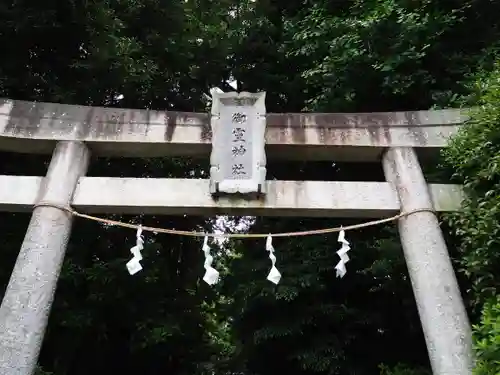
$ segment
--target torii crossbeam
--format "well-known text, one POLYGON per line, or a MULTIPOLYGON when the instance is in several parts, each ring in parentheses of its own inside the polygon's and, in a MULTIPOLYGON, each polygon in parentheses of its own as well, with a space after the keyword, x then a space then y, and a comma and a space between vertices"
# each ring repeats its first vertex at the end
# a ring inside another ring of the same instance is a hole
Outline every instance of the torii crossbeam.
POLYGON ((417 156, 435 155, 468 117, 466 111, 454 110, 354 114, 256 114, 265 118, 265 156, 270 159, 357 161, 382 161, 386 182, 265 181, 261 187, 265 195, 259 199, 247 200, 224 197, 216 199, 210 194, 210 180, 110 178, 85 177, 90 155, 131 157, 172 156, 210 156, 212 144, 212 130, 210 114, 92 107, 0 99, 0 150, 30 153, 53 153, 46 177, 0 176, 0 211, 34 211, 0 309, 0 374, 29 375, 33 373, 41 347, 58 278, 71 230, 72 216, 59 207, 73 207, 82 212, 212 215, 216 214, 345 217, 381 217, 401 212, 420 211, 399 219, 399 231, 434 374, 445 375, 470 375, 472 370, 471 330, 453 269, 435 212, 459 210, 462 194, 460 185, 426 184, 417 156))

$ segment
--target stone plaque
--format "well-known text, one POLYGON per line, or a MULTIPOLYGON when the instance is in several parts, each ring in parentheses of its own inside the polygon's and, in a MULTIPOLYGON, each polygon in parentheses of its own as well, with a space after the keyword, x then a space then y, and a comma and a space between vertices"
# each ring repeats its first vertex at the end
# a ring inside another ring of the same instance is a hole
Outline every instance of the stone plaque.
POLYGON ((266 125, 265 92, 257 93, 238 92, 222 93, 212 92, 211 126, 212 130, 212 145, 210 179, 210 190, 211 194, 224 193, 238 193, 243 194, 256 193, 260 194, 265 193, 266 161, 265 150, 265 131, 266 125))

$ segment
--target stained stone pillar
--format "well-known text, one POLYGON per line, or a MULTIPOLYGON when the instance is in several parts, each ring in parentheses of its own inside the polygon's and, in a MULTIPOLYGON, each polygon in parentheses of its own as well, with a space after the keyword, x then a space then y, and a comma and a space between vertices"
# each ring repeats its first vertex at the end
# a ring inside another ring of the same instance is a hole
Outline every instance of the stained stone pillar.
MULTIPOLYGON (((31 219, 0 308, 0 375, 30 375, 34 373, 46 328, 58 278, 71 231, 72 215, 61 209, 41 206, 34 209, 31 219)), ((38 201, 65 207, 71 203, 73 194, 79 178, 86 173, 90 154, 85 144, 80 142, 65 142, 57 144, 46 176, 39 191, 38 201)))
MULTIPOLYGON (((470 325, 445 242, 436 215, 431 212, 418 212, 402 218, 398 222, 400 237, 418 309, 433 372, 436 375, 470 375, 472 371, 471 331, 470 325)), ((419 209, 433 209, 433 204, 415 151, 411 148, 394 148, 387 151, 383 159, 384 172, 388 181, 393 184, 398 193, 402 211, 406 212, 419 209)))

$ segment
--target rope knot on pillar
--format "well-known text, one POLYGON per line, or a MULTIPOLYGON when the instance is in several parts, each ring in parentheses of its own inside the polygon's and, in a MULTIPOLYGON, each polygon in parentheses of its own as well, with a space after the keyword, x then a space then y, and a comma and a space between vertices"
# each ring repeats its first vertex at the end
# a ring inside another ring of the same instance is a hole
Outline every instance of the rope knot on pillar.
POLYGON ((34 205, 33 206, 33 210, 40 207, 45 207, 54 208, 65 212, 71 215, 74 215, 74 211, 71 207, 62 205, 54 202, 46 201, 40 201, 34 205))

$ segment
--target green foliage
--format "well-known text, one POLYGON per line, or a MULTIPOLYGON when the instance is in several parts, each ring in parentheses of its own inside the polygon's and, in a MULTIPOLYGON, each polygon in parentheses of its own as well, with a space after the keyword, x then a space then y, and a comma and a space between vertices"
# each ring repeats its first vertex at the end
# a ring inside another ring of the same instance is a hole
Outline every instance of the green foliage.
MULTIPOLYGON (((268 112, 413 110, 455 104, 465 97, 472 103, 480 96, 485 100, 478 117, 450 149, 448 159, 458 171, 455 178, 466 184, 469 194, 463 214, 450 220, 463 240, 459 261, 473 284, 473 299, 478 308, 495 294, 498 281, 493 272, 498 266, 498 188, 498 112, 494 105, 499 99, 491 89, 497 76, 489 76, 493 54, 498 50, 500 2, 465 0, 274 1, 196 0, 170 2, 158 0, 74 0, 60 4, 30 0, 0 3, 0 44, 9 53, 0 60, 0 96, 18 99, 166 110, 204 111, 203 95, 215 84, 228 91, 225 79, 236 78, 239 90, 266 90, 268 112), (473 90, 466 83, 481 69, 481 91, 473 90)), ((379 227, 348 233, 353 249, 347 277, 336 280, 334 267, 337 262, 335 235, 276 240, 278 265, 284 276, 277 288, 265 280, 270 265, 261 241, 233 242, 223 249, 213 247, 224 277, 221 287, 209 288, 199 280, 204 268, 199 242, 168 236, 147 236, 144 271, 131 279, 124 268, 135 233, 77 221, 64 265, 40 361, 44 369, 58 375, 161 373, 205 375, 242 372, 259 375, 282 373, 371 375, 381 370, 383 375, 421 375, 429 363, 408 275, 395 228, 379 227), (412 351, 400 343, 412 343, 412 351)), ((93 164, 89 175, 140 177, 206 177, 206 162, 173 159, 119 160, 97 159, 93 164)), ((331 162, 283 165, 268 164, 268 178, 308 180, 384 180, 379 166, 357 164, 332 167, 331 162)), ((4 233, 0 273, 1 284, 5 286, 28 222, 27 215, 0 215, 4 233)), ((493 303, 484 307, 482 323, 474 327, 480 366, 490 368, 494 360, 498 308, 493 303)), ((252 231, 289 231, 348 224, 337 220, 256 218, 252 231)), ((202 218, 141 217, 121 218, 154 226, 190 229, 211 227, 215 223, 202 218)), ((2 173, 44 175, 45 167, 40 160, 16 155, 2 155, 2 173)))
POLYGON ((53 372, 49 372, 45 371, 39 366, 38 365, 35 371, 35 374, 33 375, 54 375, 54 373, 53 372))
POLYGON ((418 369, 410 368, 404 365, 400 364, 398 364, 398 365, 392 368, 385 365, 381 365, 380 368, 380 375, 430 375, 429 371, 425 369, 418 369))
MULTIPOLYGON (((265 374, 280 372, 299 372, 321 374, 369 374, 376 370, 381 359, 391 363, 403 360, 425 366, 426 355, 414 300, 400 246, 392 240, 395 231, 387 228, 368 228, 362 232, 349 234, 348 239, 356 245, 349 265, 348 278, 336 280, 334 267, 337 261, 335 236, 317 236, 301 238, 289 238, 276 241, 278 264, 284 274, 279 286, 273 287, 265 279, 270 264, 262 254, 261 244, 245 242, 237 247, 244 255, 230 264, 236 279, 228 278, 223 282, 227 287, 227 293, 233 293, 234 302, 231 306, 233 319, 233 336, 239 338, 238 352, 244 361, 247 372, 265 374), (400 340, 413 342, 414 351, 409 352, 400 345, 400 340), (375 243, 371 240, 375 237, 381 238, 375 243), (359 337, 355 332, 363 332, 359 337), (361 357, 363 361, 355 360, 361 357)), ((320 226, 337 226, 340 222, 332 220, 283 220, 272 222, 272 228, 277 231, 283 224, 287 230, 307 229, 320 226)), ((270 223, 261 219, 255 225, 254 230, 265 231, 270 230, 270 223)))
POLYGON ((484 304, 481 319, 479 324, 474 325, 474 347, 478 358, 474 374, 477 375, 496 375, 500 373, 500 295, 484 304))
POLYGON ((341 1, 337 2, 311 1, 309 7, 303 9, 301 15, 284 23, 290 40, 287 52, 290 57, 307 57, 308 63, 304 64, 301 73, 308 84, 309 96, 306 109, 316 111, 370 111, 427 109, 432 106, 448 105, 467 92, 467 88, 463 86, 464 78, 474 70, 474 64, 488 64, 488 56, 483 50, 484 44, 471 41, 476 39, 471 30, 479 31, 483 42, 496 43, 496 31, 479 21, 488 17, 487 12, 500 10, 499 3, 455 0, 439 2, 428 0, 418 1, 373 0, 369 1, 341 1))
POLYGON ((500 264, 499 242, 500 236, 500 153, 500 106, 500 64, 494 71, 486 76, 482 74, 476 84, 476 95, 479 99, 478 106, 471 114, 471 119, 453 140, 443 154, 448 165, 452 167, 455 173, 453 177, 457 182, 463 183, 466 195, 462 204, 462 211, 453 215, 449 215, 449 222, 461 241, 459 249, 461 256, 459 262, 466 275, 470 278, 472 285, 471 295, 476 311, 482 309, 481 321, 474 326, 475 347, 478 361, 476 374, 500 374, 500 279, 497 274, 500 264))
POLYGON ((466 195, 460 213, 449 216, 450 222, 461 239, 461 264, 466 274, 471 278, 473 285, 474 304, 479 304, 483 303, 499 291, 500 281, 496 273, 500 264, 500 255, 498 249, 500 234, 500 192, 499 188, 500 178, 500 131, 498 125, 500 121, 500 109, 498 105, 500 98, 500 69, 496 69, 486 81, 480 80, 477 87, 482 93, 478 108, 471 113, 471 119, 443 152, 446 162, 454 168, 455 173, 453 177, 455 181, 463 183, 466 195))
POLYGON ((116 1, 98 0, 84 1, 78 0, 66 2, 58 7, 43 4, 35 0, 23 0, 11 4, 5 3, 0 4, 0 44, 10 51, 9 58, 0 62, 0 96, 19 99, 112 106, 186 110, 191 111, 202 108, 202 95, 207 92, 210 86, 228 78, 225 65, 227 54, 225 44, 218 42, 223 31, 218 25, 221 21, 221 12, 210 14, 209 4, 203 1, 175 2, 152 0, 122 0, 116 1))

